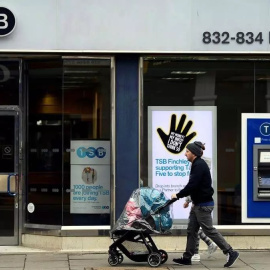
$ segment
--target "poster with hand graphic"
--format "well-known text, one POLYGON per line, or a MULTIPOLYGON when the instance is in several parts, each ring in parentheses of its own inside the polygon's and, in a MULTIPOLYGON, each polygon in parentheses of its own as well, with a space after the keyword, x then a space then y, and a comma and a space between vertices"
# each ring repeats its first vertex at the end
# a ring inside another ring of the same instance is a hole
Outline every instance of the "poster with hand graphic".
MULTIPOLYGON (((206 160, 211 172, 213 182, 213 186, 216 191, 216 106, 193 106, 177 107, 173 106, 167 107, 148 106, 148 167, 149 185, 165 193, 167 197, 171 198, 171 195, 179 192, 188 183, 191 164, 187 159, 185 155, 186 145, 195 141, 200 141, 204 143, 206 148, 202 157, 206 160)), ((190 204, 188 209, 182 208, 186 198, 182 198, 173 204, 174 221, 177 223, 186 223, 189 215, 190 204)))

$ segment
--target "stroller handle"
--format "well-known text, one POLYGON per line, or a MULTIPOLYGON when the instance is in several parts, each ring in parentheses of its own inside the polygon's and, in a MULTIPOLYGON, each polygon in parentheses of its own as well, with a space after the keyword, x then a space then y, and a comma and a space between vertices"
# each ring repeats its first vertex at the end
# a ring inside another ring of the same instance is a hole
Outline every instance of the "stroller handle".
POLYGON ((170 200, 169 200, 163 205, 159 207, 154 211, 153 210, 153 214, 156 214, 166 207, 170 205, 179 199, 174 198, 170 200))

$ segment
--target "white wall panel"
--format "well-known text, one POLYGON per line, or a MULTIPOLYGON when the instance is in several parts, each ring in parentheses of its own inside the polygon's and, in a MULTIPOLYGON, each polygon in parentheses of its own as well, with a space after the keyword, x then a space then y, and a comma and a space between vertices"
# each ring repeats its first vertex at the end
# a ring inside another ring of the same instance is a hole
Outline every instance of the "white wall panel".
POLYGON ((57 1, 53 0, 16 0, 1 0, 0 6, 7 8, 15 14, 16 22, 16 27, 10 35, 0 38, 0 50, 38 50, 57 49, 58 38, 57 33, 58 24, 57 19, 57 1))
POLYGON ((269 41, 270 23, 269 15, 270 7, 270 0, 262 0, 258 1, 250 0, 225 0, 221 1, 211 0, 138 0, 134 1, 120 0, 11 0, 2 0, 0 6, 8 8, 14 13, 17 23, 16 29, 8 36, 0 38, 0 50, 65 50, 126 52, 130 51, 165 52, 198 51, 237 52, 241 51, 248 52, 268 52, 270 40, 269 41), (229 32, 228 44, 203 44, 201 35, 206 31, 213 32, 217 31, 221 33, 229 32), (262 32, 263 42, 254 42, 247 44, 246 32, 251 32, 256 37, 258 33, 262 32), (236 41, 238 32, 243 32, 245 36, 244 43, 239 45, 236 41))

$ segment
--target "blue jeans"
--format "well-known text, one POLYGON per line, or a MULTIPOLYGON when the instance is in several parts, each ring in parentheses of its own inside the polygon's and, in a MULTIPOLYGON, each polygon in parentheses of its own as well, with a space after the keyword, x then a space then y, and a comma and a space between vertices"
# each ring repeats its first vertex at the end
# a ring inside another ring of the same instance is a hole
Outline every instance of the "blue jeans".
POLYGON ((187 237, 186 250, 183 255, 184 258, 190 260, 193 255, 194 255, 197 241, 199 228, 201 227, 204 233, 222 250, 224 254, 227 254, 232 248, 226 241, 222 235, 213 227, 213 223, 211 214, 214 208, 213 206, 196 206, 196 205, 191 208, 188 225, 187 232, 187 237))

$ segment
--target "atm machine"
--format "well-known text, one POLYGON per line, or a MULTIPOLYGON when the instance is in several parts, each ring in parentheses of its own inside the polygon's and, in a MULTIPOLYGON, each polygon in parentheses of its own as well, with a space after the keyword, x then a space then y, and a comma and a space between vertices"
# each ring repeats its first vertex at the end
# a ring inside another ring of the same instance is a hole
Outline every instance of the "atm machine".
POLYGON ((256 201, 270 201, 270 145, 265 145, 259 144, 261 145, 254 145, 253 148, 253 200, 256 201))

